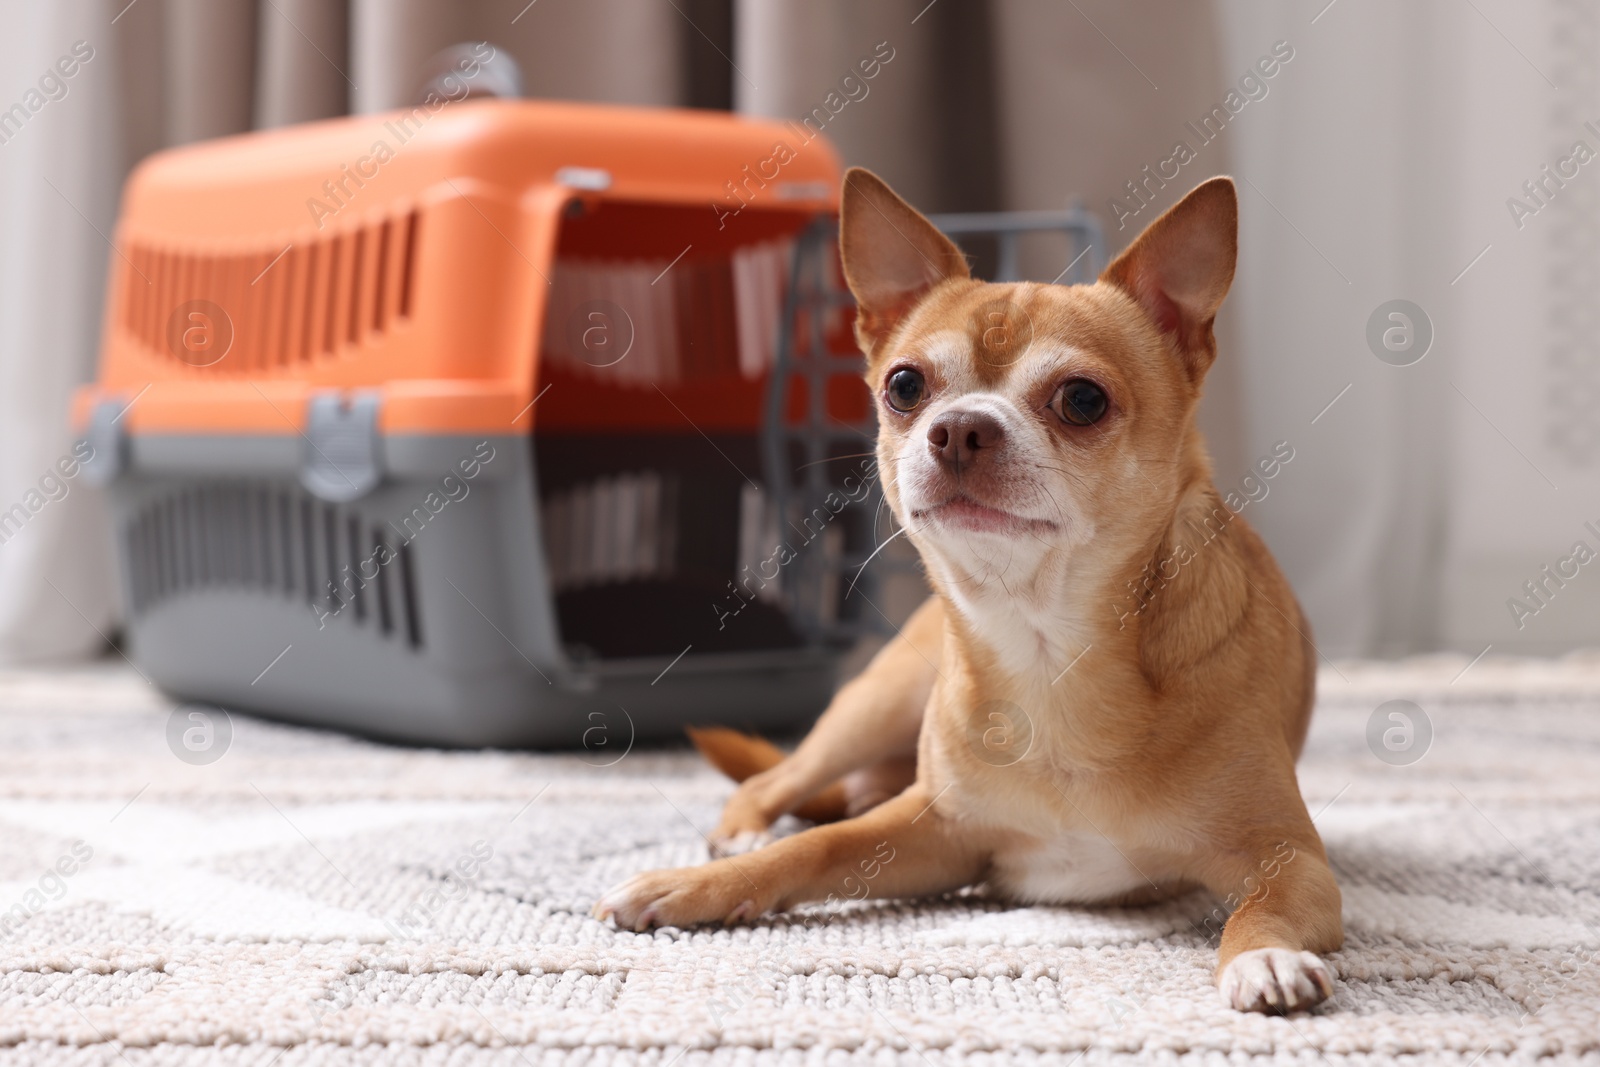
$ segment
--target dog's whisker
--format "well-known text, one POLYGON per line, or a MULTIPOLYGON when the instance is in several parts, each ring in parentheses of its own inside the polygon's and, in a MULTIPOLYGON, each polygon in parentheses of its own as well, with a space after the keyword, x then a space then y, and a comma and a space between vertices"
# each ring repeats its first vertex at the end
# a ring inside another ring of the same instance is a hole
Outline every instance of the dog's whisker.
POLYGON ((872 560, 897 537, 901 536, 906 531, 903 527, 894 533, 875 549, 862 564, 850 584, 845 599, 848 599, 860 577, 872 560))
POLYGON ((874 456, 876 452, 864 452, 860 453, 832 456, 802 464, 795 468, 796 472, 818 465, 848 459, 874 456))
POLYGON ((880 494, 880 498, 877 507, 875 508, 872 526, 874 537, 876 535, 881 519, 883 510, 887 502, 887 498, 886 494, 880 494))

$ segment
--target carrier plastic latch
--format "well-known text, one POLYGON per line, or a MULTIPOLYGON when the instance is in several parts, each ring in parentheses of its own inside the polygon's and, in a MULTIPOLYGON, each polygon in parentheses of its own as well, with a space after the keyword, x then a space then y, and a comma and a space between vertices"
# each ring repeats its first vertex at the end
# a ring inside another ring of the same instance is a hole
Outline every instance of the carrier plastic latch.
POLYGON ((90 449, 90 456, 83 461, 83 475, 90 484, 98 486, 110 485, 124 470, 128 462, 128 439, 120 418, 130 405, 115 399, 102 399, 92 407, 85 439, 90 449))
POLYGON ((378 485, 383 475, 381 445, 378 426, 379 396, 371 392, 351 393, 327 392, 313 395, 310 401, 302 449, 300 483, 317 498, 332 502, 347 502, 364 496, 378 485))

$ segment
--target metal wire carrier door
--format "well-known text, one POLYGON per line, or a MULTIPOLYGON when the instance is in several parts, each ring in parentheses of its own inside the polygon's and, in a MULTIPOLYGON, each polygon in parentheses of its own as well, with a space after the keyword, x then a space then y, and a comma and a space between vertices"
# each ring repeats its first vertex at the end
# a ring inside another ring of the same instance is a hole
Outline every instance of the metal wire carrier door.
MULTIPOLYGON (((916 566, 907 556, 873 555, 894 532, 872 458, 877 426, 860 384, 864 363, 852 334, 854 300, 843 282, 837 246, 837 218, 818 217, 797 239, 763 417, 761 448, 768 514, 764 528, 791 552, 774 546, 781 599, 794 627, 808 645, 842 646, 889 629, 890 622, 875 603, 885 575, 916 566), (859 418, 841 418, 840 408, 861 413, 859 418)), ((1025 235, 1056 232, 1067 237, 1066 267, 1050 281, 1066 284, 1091 283, 1106 259, 1103 232, 1097 219, 1081 206, 1065 210, 933 215, 934 224, 968 250, 993 245, 996 283, 1020 280, 1020 244, 1025 235)))

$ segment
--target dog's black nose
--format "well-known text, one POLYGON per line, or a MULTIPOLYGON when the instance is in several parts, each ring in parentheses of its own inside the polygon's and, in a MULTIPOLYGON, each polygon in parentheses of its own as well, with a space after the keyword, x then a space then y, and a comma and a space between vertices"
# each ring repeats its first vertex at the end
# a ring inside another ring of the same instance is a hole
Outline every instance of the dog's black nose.
POLYGON ((967 410, 953 410, 942 413, 931 423, 927 434, 930 449, 938 456, 941 462, 956 469, 974 462, 985 449, 992 449, 1003 441, 1004 430, 1000 422, 992 416, 983 412, 967 410))

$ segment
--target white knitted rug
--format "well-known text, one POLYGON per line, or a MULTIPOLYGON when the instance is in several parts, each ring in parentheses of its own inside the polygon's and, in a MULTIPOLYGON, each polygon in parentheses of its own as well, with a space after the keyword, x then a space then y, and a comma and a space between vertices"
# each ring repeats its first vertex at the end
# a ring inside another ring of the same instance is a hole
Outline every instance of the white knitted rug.
MULTIPOLYGON (((1300 777, 1344 890, 1348 945, 1330 958, 1337 994, 1313 1014, 1277 1019, 1225 1011, 1211 984, 1212 953, 1199 928, 1217 904, 1201 894, 1142 911, 1017 907, 969 896, 916 904, 870 900, 731 928, 627 934, 587 918, 596 893, 639 869, 698 862, 728 785, 680 750, 566 756, 405 750, 235 716, 225 755, 206 765, 178 759, 168 741, 173 709, 127 670, 0 674, 0 947, 0 1064, 523 1064, 890 1063, 1135 1061, 1320 1063, 1600 1061, 1600 660, 1475 663, 1446 658, 1391 666, 1344 664, 1323 671, 1320 705, 1300 777), (1408 754, 1405 724, 1373 710, 1395 698, 1415 701, 1431 723, 1431 740, 1412 711, 1408 754)), ((203 747, 205 725, 180 708, 172 743, 190 742, 203 747)))

